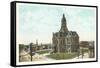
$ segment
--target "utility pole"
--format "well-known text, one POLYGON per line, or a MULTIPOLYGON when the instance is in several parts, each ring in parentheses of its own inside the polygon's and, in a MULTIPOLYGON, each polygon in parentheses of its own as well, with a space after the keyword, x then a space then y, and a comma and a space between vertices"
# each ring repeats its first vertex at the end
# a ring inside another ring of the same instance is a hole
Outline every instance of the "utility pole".
POLYGON ((84 50, 82 46, 82 60, 84 55, 84 50))
POLYGON ((80 47, 78 50, 78 58, 79 60, 80 52, 80 47))
POLYGON ((30 50, 31 62, 32 60, 32 47, 33 43, 30 43, 30 50))

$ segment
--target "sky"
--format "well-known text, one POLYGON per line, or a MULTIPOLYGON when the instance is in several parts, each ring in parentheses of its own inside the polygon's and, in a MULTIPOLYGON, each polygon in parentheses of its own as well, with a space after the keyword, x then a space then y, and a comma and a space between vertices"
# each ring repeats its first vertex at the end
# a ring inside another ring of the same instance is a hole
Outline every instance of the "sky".
POLYGON ((64 12, 66 19, 67 23, 67 27, 69 31, 76 31, 78 33, 80 41, 91 41, 95 40, 95 36, 96 30, 95 32, 96 24, 96 8, 90 7, 83 7, 71 6, 67 6, 51 5, 35 4, 19 3, 17 5, 17 37, 18 43, 23 44, 29 44, 31 42, 36 43, 36 41, 37 39, 39 44, 44 43, 52 43, 52 34, 59 31, 61 26, 61 19, 64 12))

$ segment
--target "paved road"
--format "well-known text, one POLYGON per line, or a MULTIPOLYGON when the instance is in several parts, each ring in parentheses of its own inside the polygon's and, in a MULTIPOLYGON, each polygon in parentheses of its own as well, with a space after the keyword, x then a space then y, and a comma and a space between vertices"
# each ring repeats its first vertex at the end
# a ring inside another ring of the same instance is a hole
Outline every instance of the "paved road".
POLYGON ((43 54, 40 54, 42 55, 36 54, 33 56, 33 60, 36 59, 34 60, 45 61, 50 61, 54 60, 54 59, 46 57, 46 55, 49 55, 51 53, 47 53, 43 54))
POLYGON ((46 53, 42 55, 41 54, 42 60, 49 61, 55 60, 56 59, 49 58, 45 56, 50 55, 50 53, 46 53))

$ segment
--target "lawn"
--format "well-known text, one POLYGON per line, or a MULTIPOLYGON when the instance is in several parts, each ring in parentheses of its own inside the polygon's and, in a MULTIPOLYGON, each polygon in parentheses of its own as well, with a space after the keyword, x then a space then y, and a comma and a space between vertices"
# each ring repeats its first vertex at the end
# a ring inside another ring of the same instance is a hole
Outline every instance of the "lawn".
POLYGON ((52 50, 43 50, 45 51, 41 51, 37 52, 39 54, 43 54, 48 53, 52 50))
POLYGON ((71 59, 77 56, 79 54, 75 53, 55 53, 53 54, 47 55, 47 57, 58 60, 65 59, 71 59))
POLYGON ((89 52, 89 49, 87 48, 81 48, 80 51, 87 52, 89 52))

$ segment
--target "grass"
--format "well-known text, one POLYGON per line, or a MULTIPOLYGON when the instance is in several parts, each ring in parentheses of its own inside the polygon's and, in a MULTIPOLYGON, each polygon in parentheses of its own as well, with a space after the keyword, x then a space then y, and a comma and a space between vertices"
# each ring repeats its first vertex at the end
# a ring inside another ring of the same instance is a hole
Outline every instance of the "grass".
POLYGON ((40 51, 36 53, 41 54, 49 53, 51 51, 49 50, 44 50, 46 51, 40 51))
POLYGON ((77 53, 53 53, 55 54, 47 55, 47 57, 58 60, 65 59, 71 59, 77 56, 77 53))
POLYGON ((89 51, 89 49, 88 48, 84 48, 79 50, 84 52, 85 52, 85 53, 89 51))

